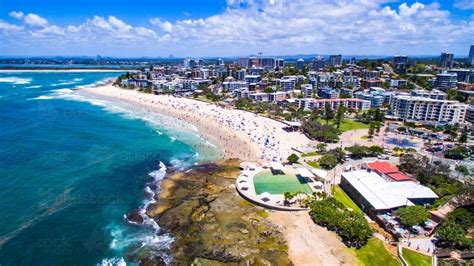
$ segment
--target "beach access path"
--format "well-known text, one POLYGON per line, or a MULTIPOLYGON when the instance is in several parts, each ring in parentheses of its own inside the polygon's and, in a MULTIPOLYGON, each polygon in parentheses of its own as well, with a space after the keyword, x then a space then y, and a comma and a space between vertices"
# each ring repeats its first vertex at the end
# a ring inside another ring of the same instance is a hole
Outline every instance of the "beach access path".
POLYGON ((308 145, 310 141, 305 135, 299 132, 289 132, 284 130, 285 124, 272 119, 249 112, 230 108, 225 108, 209 103, 187 98, 176 97, 169 95, 160 95, 148 94, 133 90, 119 88, 109 85, 84 88, 80 89, 86 93, 100 96, 107 99, 123 101, 141 109, 146 112, 154 112, 186 121, 197 127, 200 134, 208 141, 217 145, 222 152, 224 158, 236 158, 249 161, 284 161, 293 152, 291 148, 297 148, 308 145))

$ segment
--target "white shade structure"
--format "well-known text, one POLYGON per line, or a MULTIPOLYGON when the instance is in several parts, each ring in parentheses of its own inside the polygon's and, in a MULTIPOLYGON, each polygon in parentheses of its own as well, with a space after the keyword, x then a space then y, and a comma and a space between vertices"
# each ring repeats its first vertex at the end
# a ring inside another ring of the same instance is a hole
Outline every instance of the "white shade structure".
POLYGON ((310 170, 320 179, 324 179, 322 180, 326 179, 327 173, 327 171, 320 169, 314 168, 310 170))
POLYGON ((284 166, 279 162, 270 162, 270 165, 273 170, 278 171, 282 171, 284 170, 284 166))
POLYGON ((305 178, 312 178, 315 176, 306 168, 301 167, 296 169, 299 174, 300 175, 305 178))

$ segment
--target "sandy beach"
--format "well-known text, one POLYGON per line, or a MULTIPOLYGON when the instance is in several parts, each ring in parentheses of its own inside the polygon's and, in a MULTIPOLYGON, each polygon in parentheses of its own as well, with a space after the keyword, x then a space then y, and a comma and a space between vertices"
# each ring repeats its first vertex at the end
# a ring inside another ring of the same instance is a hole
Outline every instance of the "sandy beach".
POLYGON ((143 109, 148 112, 156 112, 186 121, 196 126, 200 134, 209 141, 218 145, 222 151, 224 158, 237 158, 241 160, 262 161, 284 161, 292 152, 292 148, 297 148, 308 144, 310 139, 298 132, 288 132, 283 129, 285 125, 280 122, 248 112, 240 110, 223 108, 211 103, 207 103, 196 100, 165 95, 146 94, 137 91, 118 88, 111 85, 100 86, 80 89, 84 92, 115 100, 123 101, 143 109))
POLYGON ((338 238, 335 233, 315 224, 311 219, 307 212, 291 212, 271 211, 269 217, 274 223, 278 225, 288 243, 289 251, 288 249, 289 256, 294 265, 308 266, 312 265, 357 265, 357 260, 355 257, 338 238))

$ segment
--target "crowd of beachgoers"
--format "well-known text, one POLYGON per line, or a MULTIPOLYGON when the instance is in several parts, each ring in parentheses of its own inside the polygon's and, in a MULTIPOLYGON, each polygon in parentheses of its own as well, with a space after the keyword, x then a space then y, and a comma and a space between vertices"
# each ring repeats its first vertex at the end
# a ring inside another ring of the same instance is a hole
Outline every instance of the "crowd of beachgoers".
POLYGON ((186 98, 176 97, 169 95, 159 95, 147 94, 132 90, 121 89, 110 85, 99 86, 99 87, 81 89, 86 92, 116 100, 124 101, 142 109, 147 112, 155 112, 186 121, 196 126, 199 132, 206 140, 219 146, 225 158, 238 158, 242 160, 265 161, 284 161, 292 152, 292 148, 308 145, 309 139, 304 135, 298 132, 290 132, 284 129, 286 124, 250 112, 229 108, 222 107, 214 104, 186 98))

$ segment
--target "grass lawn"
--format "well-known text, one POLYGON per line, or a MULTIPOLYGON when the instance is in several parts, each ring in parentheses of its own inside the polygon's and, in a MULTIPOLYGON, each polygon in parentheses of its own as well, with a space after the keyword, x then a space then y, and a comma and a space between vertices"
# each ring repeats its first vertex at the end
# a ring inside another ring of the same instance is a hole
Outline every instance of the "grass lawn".
POLYGON ((397 266, 402 265, 400 261, 386 249, 382 241, 376 238, 371 238, 367 244, 358 250, 355 250, 356 255, 361 265, 372 266, 377 266, 381 265, 386 266, 397 266))
POLYGON ((342 189, 340 186, 336 185, 334 186, 332 186, 333 194, 334 198, 335 198, 342 203, 347 207, 353 210, 353 211, 362 212, 362 211, 352 200, 342 189))
POLYGON ((403 248, 403 256, 409 266, 428 266, 432 265, 432 260, 429 256, 413 251, 409 249, 403 248))
POLYGON ((271 194, 283 194, 286 192, 297 192, 301 191, 312 195, 312 190, 306 182, 305 180, 300 180, 297 176, 291 175, 274 175, 270 172, 264 172, 257 174, 254 178, 254 183, 256 194, 258 195, 264 192, 267 192, 271 194))
POLYGON ((320 166, 318 162, 316 161, 311 161, 306 163, 309 163, 307 164, 315 168, 321 169, 320 168, 320 166))
MULTIPOLYGON (((360 129, 368 129, 369 127, 369 125, 356 121, 347 119, 343 119, 341 122, 340 127, 339 129, 343 132, 360 129)), ((323 119, 321 118, 317 120, 322 124, 326 124, 326 121, 323 119)), ((330 119, 329 124, 334 126, 335 127, 336 127, 335 122, 334 120, 331 120, 330 119)))
POLYGON ((305 157, 316 156, 320 154, 316 151, 311 151, 313 152, 304 153, 300 156, 303 157, 305 157))

